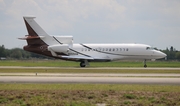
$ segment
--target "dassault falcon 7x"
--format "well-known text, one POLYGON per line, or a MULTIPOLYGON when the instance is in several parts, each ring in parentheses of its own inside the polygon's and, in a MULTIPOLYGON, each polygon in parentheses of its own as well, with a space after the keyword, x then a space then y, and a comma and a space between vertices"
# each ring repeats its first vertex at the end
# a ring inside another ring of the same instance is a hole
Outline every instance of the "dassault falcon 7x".
POLYGON ((81 43, 77 44, 73 44, 73 36, 53 36, 49 35, 38 25, 34 19, 36 17, 23 17, 28 33, 24 38, 18 38, 23 40, 27 40, 27 45, 22 48, 27 51, 52 57, 65 60, 75 61, 79 61, 81 67, 84 67, 90 64, 88 63, 93 61, 98 62, 107 62, 111 61, 129 59, 133 59, 144 60, 144 67, 147 67, 146 62, 146 60, 150 60, 153 59, 153 60, 162 58, 166 57, 166 54, 152 48, 151 46, 143 44, 83 44, 81 43))

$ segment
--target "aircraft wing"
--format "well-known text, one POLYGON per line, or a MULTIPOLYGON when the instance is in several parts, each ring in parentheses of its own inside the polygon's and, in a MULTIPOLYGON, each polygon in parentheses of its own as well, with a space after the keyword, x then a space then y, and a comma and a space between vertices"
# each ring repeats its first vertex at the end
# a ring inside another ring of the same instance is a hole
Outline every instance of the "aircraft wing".
POLYGON ((61 58, 68 59, 72 60, 70 59, 75 60, 93 60, 95 59, 91 57, 81 56, 61 56, 61 58))

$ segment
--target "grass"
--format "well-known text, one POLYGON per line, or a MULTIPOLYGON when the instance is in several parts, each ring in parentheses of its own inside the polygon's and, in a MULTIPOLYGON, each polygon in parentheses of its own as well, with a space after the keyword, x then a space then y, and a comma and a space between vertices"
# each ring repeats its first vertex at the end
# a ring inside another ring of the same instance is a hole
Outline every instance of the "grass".
MULTIPOLYGON (((79 62, 64 61, 58 60, 6 60, 4 61, 0 61, 0 66, 19 66, 36 67, 42 66, 51 67, 79 67, 79 62)), ((90 67, 143 67, 143 61, 117 61, 115 62, 90 62, 90 67)), ((180 62, 168 61, 159 61, 151 62, 153 61, 148 61, 147 63, 148 67, 180 67, 180 62)))
POLYGON ((106 84, 5 84, 1 83, 0 86, 0 104, 6 106, 6 105, 11 106, 52 106, 50 105, 57 106, 94 106, 97 104, 115 105, 113 106, 120 105, 126 106, 133 105, 143 106, 150 105, 156 106, 173 105, 180 105, 180 98, 179 96, 180 92, 180 88, 179 86, 171 85, 128 85, 106 84))
POLYGON ((10 84, 0 83, 0 90, 32 90, 64 90, 68 90, 66 91, 73 90, 86 90, 86 91, 97 90, 110 91, 108 90, 115 91, 145 91, 162 92, 180 92, 180 86, 166 85, 141 85, 119 84, 10 84), (134 89, 135 88, 137 89, 134 89))
MULTIPOLYGON (((151 70, 147 68, 147 69, 108 69, 104 69, 92 68, 95 67, 142 67, 142 62, 135 62, 126 61, 112 62, 108 62, 92 63, 90 67, 84 68, 79 68, 79 64, 78 62, 74 62, 55 60, 40 60, 36 61, 32 60, 20 61, 21 60, 14 61, 16 60, 12 61, 7 60, 5 61, 0 61, 0 66, 21 66, 30 67, 28 68, 6 68, 0 68, 0 73, 40 73, 180 73, 180 72, 177 68, 177 70, 165 70, 161 69, 151 70), (44 67, 45 65, 45 68, 35 68, 40 66, 44 67), (56 68, 48 68, 50 67, 58 67, 56 68), (67 68, 68 67, 75 67, 73 68, 67 68), (65 66, 66 68, 64 68, 65 66)), ((156 61, 158 62, 148 62, 148 66, 151 67, 180 67, 179 62, 169 62, 161 61, 163 62, 156 61)))

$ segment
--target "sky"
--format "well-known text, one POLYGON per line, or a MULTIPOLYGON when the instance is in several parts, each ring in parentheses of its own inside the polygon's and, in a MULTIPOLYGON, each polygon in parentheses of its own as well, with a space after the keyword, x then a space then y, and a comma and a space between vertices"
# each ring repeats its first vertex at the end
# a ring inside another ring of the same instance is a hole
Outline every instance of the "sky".
POLYGON ((5 48, 23 48, 23 46, 27 44, 26 41, 17 39, 18 38, 23 37, 28 34, 23 20, 23 16, 34 16, 37 23, 50 35, 72 35, 74 39, 74 43, 138 43, 147 44, 151 46, 156 47, 163 50, 172 46, 178 50, 180 50, 180 0, 0 0, 0 45, 5 45, 5 48))

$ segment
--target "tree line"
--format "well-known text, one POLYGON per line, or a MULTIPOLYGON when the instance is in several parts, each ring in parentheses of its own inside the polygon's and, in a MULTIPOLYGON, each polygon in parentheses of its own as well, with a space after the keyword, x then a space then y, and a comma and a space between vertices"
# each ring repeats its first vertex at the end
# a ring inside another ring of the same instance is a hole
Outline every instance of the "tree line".
MULTIPOLYGON (((6 49, 4 45, 1 45, 0 48, 0 58, 3 59, 29 59, 33 58, 44 59, 48 59, 46 58, 50 59, 50 58, 45 56, 29 52, 26 51, 20 48, 6 49)), ((159 50, 165 53, 166 55, 167 53, 167 60, 180 60, 180 51, 176 50, 172 45, 170 48, 166 48, 165 50, 159 50)))
POLYGON ((166 50, 160 50, 163 52, 167 55, 167 60, 180 60, 180 51, 176 50, 172 45, 170 48, 166 48, 166 50))
POLYGON ((1 46, 0 47, 0 57, 1 61, 3 59, 27 59, 36 58, 43 59, 50 58, 42 55, 41 55, 29 52, 24 50, 20 48, 6 49, 4 45, 3 45, 1 46))

